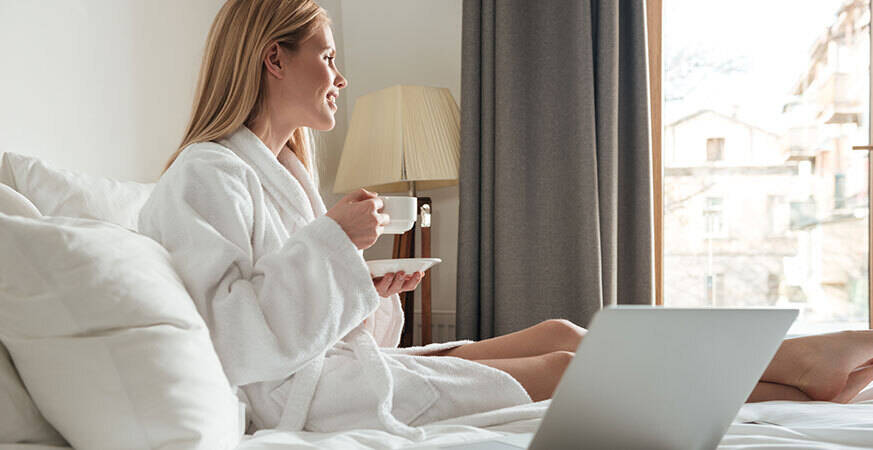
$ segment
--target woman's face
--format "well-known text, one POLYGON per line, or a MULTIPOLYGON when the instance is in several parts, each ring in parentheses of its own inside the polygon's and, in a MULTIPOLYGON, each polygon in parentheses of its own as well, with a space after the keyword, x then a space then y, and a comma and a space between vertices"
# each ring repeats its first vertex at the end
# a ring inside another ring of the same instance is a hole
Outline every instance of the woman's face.
POLYGON ((347 81, 339 72, 334 62, 336 52, 331 28, 325 25, 321 27, 294 52, 281 47, 279 58, 284 64, 281 68, 282 78, 272 80, 274 86, 267 91, 279 98, 269 100, 273 108, 287 120, 298 126, 304 126, 323 131, 332 129, 335 125, 334 115, 337 110, 337 99, 339 90, 347 86, 347 81))

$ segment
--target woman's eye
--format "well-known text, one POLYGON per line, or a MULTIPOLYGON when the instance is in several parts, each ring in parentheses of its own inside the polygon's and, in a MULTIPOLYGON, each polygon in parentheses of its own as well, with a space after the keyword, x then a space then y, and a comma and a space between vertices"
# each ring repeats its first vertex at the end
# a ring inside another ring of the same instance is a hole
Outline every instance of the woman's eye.
POLYGON ((326 60, 327 58, 329 62, 332 62, 335 58, 336 57, 326 56, 325 55, 326 60))

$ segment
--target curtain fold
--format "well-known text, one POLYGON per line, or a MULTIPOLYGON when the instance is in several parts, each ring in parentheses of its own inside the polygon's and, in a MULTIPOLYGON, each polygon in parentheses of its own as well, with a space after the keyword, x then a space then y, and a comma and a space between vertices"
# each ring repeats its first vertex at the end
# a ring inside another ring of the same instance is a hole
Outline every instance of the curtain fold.
POLYGON ((566 318, 585 327, 595 312, 607 304, 653 304, 653 248, 652 187, 644 1, 537 1, 463 0, 460 197, 456 332, 459 338, 482 339, 515 331, 549 318, 566 318))

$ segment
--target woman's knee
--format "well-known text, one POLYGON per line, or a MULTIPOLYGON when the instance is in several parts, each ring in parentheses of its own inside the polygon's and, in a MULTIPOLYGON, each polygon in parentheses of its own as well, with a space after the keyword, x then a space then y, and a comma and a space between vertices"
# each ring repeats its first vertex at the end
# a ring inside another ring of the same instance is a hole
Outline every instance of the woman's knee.
POLYGON ((566 319, 549 319, 539 324, 545 329, 549 336, 561 343, 560 349, 568 352, 575 351, 587 331, 586 329, 581 327, 566 319))

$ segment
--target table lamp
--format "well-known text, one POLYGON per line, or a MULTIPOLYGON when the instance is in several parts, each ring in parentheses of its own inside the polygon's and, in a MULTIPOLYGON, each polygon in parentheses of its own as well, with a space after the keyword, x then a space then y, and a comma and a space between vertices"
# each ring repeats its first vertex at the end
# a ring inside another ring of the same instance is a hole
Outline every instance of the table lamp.
MULTIPOLYGON (((396 85, 359 97, 356 101, 338 167, 334 188, 334 193, 346 193, 362 187, 379 193, 404 192, 416 197, 417 189, 427 190, 457 184, 460 146, 460 111, 448 88, 396 85)), ((430 197, 420 197, 418 201, 419 217, 417 221, 421 234, 421 257, 430 257, 430 235, 432 207, 430 197)), ((431 342, 430 270, 422 281, 422 346, 431 342)), ((395 236, 393 258, 410 258, 415 256, 415 227, 400 235, 395 236)), ((401 293, 405 318, 401 347, 412 345, 414 292, 401 293)))

